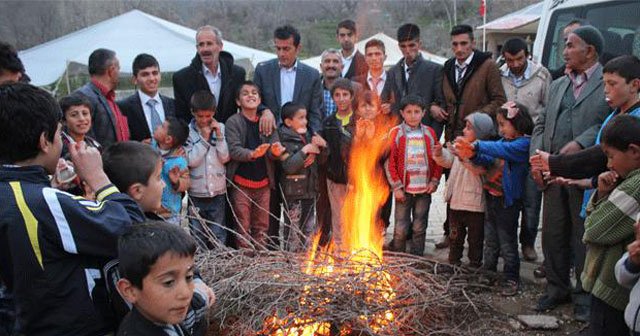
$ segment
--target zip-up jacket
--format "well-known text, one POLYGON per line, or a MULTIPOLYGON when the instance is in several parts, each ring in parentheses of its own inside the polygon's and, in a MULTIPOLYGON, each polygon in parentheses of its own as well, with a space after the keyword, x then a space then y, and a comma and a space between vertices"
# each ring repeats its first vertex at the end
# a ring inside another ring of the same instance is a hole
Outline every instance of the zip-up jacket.
POLYGON ((135 202, 111 184, 95 192, 97 201, 92 201, 51 188, 46 172, 42 166, 17 167, 5 165, 0 168, 0 195, 2 202, 0 209, 0 277, 14 294, 17 316, 18 334, 30 335, 96 335, 105 334, 114 330, 112 315, 109 308, 104 280, 101 275, 101 269, 107 261, 117 256, 117 239, 132 223, 144 220, 144 216, 135 202))
POLYGON ((210 139, 204 139, 200 134, 196 128, 195 122, 193 119, 189 125, 189 135, 185 145, 190 171, 191 184, 189 190, 189 195, 197 197, 213 197, 226 193, 226 180, 225 176, 226 172, 225 164, 230 160, 229 150, 225 138, 226 134, 224 124, 219 122, 222 138, 213 137, 210 139))

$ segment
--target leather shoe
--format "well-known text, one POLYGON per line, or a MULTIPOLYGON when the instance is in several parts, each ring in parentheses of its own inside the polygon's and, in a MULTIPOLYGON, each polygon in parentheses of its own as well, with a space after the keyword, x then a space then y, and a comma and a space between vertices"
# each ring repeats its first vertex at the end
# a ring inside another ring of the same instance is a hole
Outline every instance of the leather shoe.
POLYGON ((522 251, 523 257, 525 261, 533 261, 537 260, 538 256, 533 246, 522 246, 522 251))
POLYGON ((533 273, 534 277, 539 279, 547 277, 546 276, 546 272, 544 266, 545 265, 540 265, 540 266, 535 269, 534 269, 533 273))
POLYGON ((581 322, 589 322, 590 318, 590 307, 589 307, 585 305, 577 305, 577 303, 574 307, 574 320, 581 322))
POLYGON ((444 236, 442 240, 438 243, 435 244, 436 249, 441 249, 448 248, 450 243, 449 238, 448 236, 444 236))
POLYGON ((555 309, 559 305, 571 302, 571 297, 567 296, 563 298, 559 298, 551 297, 546 294, 539 299, 537 304, 534 309, 539 312, 541 312, 555 309))

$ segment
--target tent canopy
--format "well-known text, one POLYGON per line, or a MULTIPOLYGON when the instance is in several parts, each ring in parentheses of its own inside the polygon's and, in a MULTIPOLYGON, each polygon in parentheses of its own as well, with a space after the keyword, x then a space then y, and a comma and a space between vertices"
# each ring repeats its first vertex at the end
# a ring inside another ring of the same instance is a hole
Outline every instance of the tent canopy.
POLYGON ((522 9, 496 19, 478 27, 477 29, 481 29, 486 28, 487 31, 515 31, 522 30, 526 28, 533 33, 535 33, 537 28, 537 23, 541 17, 544 2, 540 2, 528 6, 522 9))
MULTIPOLYGON (((375 38, 381 40, 384 44, 387 57, 384 63, 384 67, 388 68, 394 65, 403 57, 396 40, 383 33, 378 33, 368 38, 357 42, 355 46, 363 55, 365 51, 365 46, 368 41, 375 38)), ((447 58, 436 55, 423 50, 421 52, 424 58, 433 62, 443 65, 447 58)), ((302 62, 319 70, 320 68, 321 56, 317 56, 303 60, 302 62)))
MULTIPOLYGON (((99 48, 106 48, 115 51, 119 60, 123 72, 131 72, 131 65, 135 56, 141 53, 148 53, 157 58, 162 71, 176 71, 189 64, 195 53, 195 30, 161 19, 138 10, 133 10, 126 13, 101 22, 29 49, 21 51, 19 55, 33 84, 39 86, 51 84, 62 76, 68 63, 73 62, 86 65, 92 51, 99 48)), ((254 67, 257 63, 277 57, 273 54, 223 40, 223 49, 233 55, 236 60, 249 60, 254 67)))

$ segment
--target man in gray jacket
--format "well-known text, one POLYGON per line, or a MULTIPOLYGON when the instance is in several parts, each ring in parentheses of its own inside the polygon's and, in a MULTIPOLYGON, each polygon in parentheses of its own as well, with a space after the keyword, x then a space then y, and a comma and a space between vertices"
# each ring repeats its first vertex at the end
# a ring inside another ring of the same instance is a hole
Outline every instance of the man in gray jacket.
MULTIPOLYGON (((566 75, 556 80, 551 84, 549 97, 547 106, 538 117, 532 136, 530 150, 533 155, 537 149, 556 154, 572 153, 593 145, 600 126, 610 111, 604 96, 602 67, 597 61, 604 47, 604 41, 600 32, 592 26, 582 26, 568 35, 563 54, 567 65, 566 75)), ((584 191, 574 186, 550 184, 546 187, 543 197, 544 201, 542 239, 545 269, 547 278, 546 294, 540 298, 536 307, 537 311, 546 311, 571 300, 572 288, 570 278, 570 267, 574 265, 576 277, 576 286, 573 290, 574 318, 581 321, 589 321, 589 298, 582 288, 580 280, 585 258, 585 247, 581 240, 584 232, 584 219, 580 217, 580 212, 584 191)), ((542 175, 535 171, 533 178, 542 186, 542 175)))

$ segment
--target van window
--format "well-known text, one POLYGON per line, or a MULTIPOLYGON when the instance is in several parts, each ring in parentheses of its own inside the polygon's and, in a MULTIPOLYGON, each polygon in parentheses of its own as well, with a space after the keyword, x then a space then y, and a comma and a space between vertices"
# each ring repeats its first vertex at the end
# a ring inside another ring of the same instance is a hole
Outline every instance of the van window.
POLYGON ((549 22, 549 31, 542 58, 542 63, 547 65, 548 69, 557 69, 564 63, 562 55, 564 44, 562 33, 565 26, 572 20, 576 18, 582 18, 601 31, 605 40, 605 46, 601 61, 605 62, 612 58, 625 54, 633 54, 640 57, 640 0, 605 2, 557 10, 552 15, 549 22))

